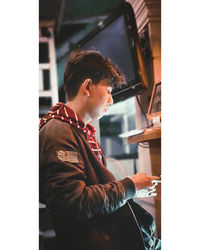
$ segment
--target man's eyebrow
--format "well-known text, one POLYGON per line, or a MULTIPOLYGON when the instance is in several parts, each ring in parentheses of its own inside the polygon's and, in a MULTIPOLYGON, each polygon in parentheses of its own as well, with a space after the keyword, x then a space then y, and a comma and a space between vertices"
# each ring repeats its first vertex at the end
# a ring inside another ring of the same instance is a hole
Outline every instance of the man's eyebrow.
POLYGON ((112 83, 108 84, 110 85, 110 87, 114 88, 116 86, 112 83))
POLYGON ((111 83, 107 83, 107 87, 109 87, 114 88, 114 84, 111 83))

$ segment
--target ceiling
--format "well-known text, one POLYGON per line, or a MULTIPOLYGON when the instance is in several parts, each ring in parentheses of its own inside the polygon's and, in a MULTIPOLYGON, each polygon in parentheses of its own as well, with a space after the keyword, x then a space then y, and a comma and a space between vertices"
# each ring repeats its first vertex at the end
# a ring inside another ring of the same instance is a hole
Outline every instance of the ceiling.
POLYGON ((40 21, 55 21, 55 30, 59 33, 61 26, 70 25, 77 25, 89 23, 96 22, 105 18, 119 6, 125 0, 39 0, 39 17, 40 21))

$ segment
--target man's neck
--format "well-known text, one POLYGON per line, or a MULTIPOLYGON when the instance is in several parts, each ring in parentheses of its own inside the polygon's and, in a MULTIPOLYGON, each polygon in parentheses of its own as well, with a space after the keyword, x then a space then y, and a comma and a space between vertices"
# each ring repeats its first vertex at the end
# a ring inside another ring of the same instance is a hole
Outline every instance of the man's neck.
POLYGON ((88 124, 91 120, 91 118, 86 110, 82 104, 80 106, 80 103, 76 101, 69 101, 65 104, 74 111, 85 124, 88 124))

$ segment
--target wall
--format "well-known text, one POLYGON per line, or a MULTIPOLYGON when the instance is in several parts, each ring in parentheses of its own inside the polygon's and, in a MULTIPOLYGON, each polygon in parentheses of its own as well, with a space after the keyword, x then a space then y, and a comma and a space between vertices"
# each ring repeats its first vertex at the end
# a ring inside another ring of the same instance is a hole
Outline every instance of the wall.
MULTIPOLYGON (((161 81, 161 0, 127 0, 132 6, 135 14, 138 31, 141 42, 147 74, 149 86, 148 90, 138 97, 144 112, 146 113, 148 109, 151 94, 154 83, 161 81)), ((141 171, 145 171, 150 174, 151 173, 149 151, 150 150, 139 147, 139 168, 141 171)), ((136 120, 137 128, 143 128, 147 126, 146 119, 145 119, 135 98, 136 112, 136 120)))
MULTIPOLYGON (((161 0, 127 0, 132 6, 135 14, 137 26, 143 52, 145 64, 149 86, 148 90, 139 96, 139 100, 141 104, 143 111, 147 114, 151 94, 154 83, 161 82, 161 0)), ((151 165, 149 148, 143 148, 139 146, 138 149, 138 153, 139 157, 138 162, 138 168, 140 172, 145 172, 151 175, 151 165)), ((136 122, 137 128, 143 128, 147 127, 147 123, 145 118, 135 98, 136 114, 136 122)), ((155 217, 154 198, 146 198, 144 199, 140 199, 141 205, 155 217)))

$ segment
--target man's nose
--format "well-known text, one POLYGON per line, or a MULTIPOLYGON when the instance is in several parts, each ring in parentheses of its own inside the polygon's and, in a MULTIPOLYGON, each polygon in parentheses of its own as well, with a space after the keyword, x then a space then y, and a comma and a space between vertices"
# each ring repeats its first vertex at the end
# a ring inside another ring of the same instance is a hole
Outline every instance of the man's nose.
POLYGON ((109 95, 108 101, 109 105, 112 105, 114 103, 111 92, 109 95))

